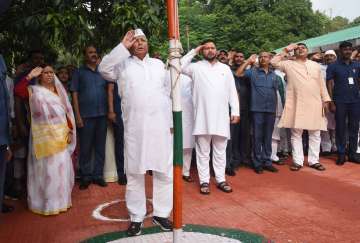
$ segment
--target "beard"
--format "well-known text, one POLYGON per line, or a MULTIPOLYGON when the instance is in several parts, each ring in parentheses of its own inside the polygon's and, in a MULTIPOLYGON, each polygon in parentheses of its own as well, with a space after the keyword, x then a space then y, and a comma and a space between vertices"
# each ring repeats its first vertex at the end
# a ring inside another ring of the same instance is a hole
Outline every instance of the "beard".
POLYGON ((216 55, 210 56, 212 55, 210 55, 205 56, 204 54, 204 59, 210 62, 214 61, 216 59, 216 55))

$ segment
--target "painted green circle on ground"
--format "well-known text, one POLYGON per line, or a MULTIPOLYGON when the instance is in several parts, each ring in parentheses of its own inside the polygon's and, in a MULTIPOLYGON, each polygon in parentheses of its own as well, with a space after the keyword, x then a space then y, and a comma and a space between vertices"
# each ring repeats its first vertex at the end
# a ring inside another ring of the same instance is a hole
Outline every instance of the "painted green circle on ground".
MULTIPOLYGON (((220 243, 233 243, 237 242, 250 243, 261 243, 266 242, 266 238, 260 235, 236 229, 229 229, 212 227, 197 225, 187 225, 183 228, 184 234, 181 236, 187 239, 186 243, 199 243, 204 242, 209 243, 213 242, 220 243)), ((128 237, 125 231, 108 233, 91 238, 82 242, 87 243, 106 243, 104 242, 120 243, 131 242, 131 243, 150 242, 148 243, 155 242, 159 243, 162 242, 166 243, 168 242, 172 242, 172 232, 163 233, 159 227, 151 227, 142 229, 142 235, 137 237, 128 237)))

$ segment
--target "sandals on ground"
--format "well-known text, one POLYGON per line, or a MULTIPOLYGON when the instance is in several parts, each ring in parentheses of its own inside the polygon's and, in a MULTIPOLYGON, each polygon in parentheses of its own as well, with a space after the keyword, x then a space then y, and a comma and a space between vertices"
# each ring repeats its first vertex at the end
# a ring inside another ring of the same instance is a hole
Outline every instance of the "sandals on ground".
POLYGON ((229 193, 233 192, 232 191, 232 188, 231 187, 228 183, 224 181, 225 182, 221 182, 217 184, 217 188, 224 192, 229 193))
POLYGON ((194 181, 191 176, 184 176, 183 174, 182 178, 183 180, 190 183, 194 181))
POLYGON ((290 170, 293 171, 299 171, 302 167, 302 166, 295 163, 294 163, 290 166, 290 170))
POLYGON ((201 184, 200 185, 200 193, 206 195, 210 194, 210 192, 209 183, 203 183, 201 184))
POLYGON ((310 166, 310 167, 317 170, 322 171, 326 170, 326 168, 322 165, 323 164, 317 163, 310 166))

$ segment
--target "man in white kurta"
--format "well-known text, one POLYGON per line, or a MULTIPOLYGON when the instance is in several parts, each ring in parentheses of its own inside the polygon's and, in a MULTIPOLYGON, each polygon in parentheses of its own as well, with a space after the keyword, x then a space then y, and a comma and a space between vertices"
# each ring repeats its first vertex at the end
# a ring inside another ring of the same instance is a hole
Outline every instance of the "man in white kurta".
POLYGON ((187 182, 194 182, 190 175, 190 171, 192 155, 192 151, 195 144, 195 140, 193 135, 192 135, 194 123, 194 114, 192 98, 192 80, 188 76, 181 74, 180 77, 181 86, 182 116, 183 138, 183 179, 187 182))
POLYGON ((146 212, 145 181, 144 173, 149 170, 153 170, 153 223, 157 224, 164 230, 168 231, 172 229, 172 225, 168 218, 172 209, 172 190, 173 186, 172 179, 172 153, 171 114, 170 89, 168 82, 165 66, 161 60, 149 57, 147 39, 141 30, 137 29, 126 34, 122 42, 107 55, 103 59, 99 66, 99 71, 105 79, 118 83, 122 104, 124 127, 124 161, 127 178, 126 195, 126 204, 130 215, 131 223, 127 234, 132 236, 141 234, 141 228, 146 212))
POLYGON ((186 65, 184 64, 195 56, 199 48, 191 51, 182 59, 183 73, 191 77, 193 81, 194 126, 193 132, 196 142, 197 166, 200 182, 200 193, 205 194, 210 194, 209 185, 210 180, 209 165, 210 144, 212 143, 213 153, 212 159, 217 185, 219 189, 225 192, 231 192, 232 188, 228 184, 225 178, 226 152, 227 141, 230 137, 230 122, 235 123, 239 122, 239 103, 233 75, 229 66, 221 63, 216 60, 216 46, 212 41, 204 42, 201 50, 204 58, 204 60, 186 65), (229 116, 229 104, 231 108, 231 119, 229 116))

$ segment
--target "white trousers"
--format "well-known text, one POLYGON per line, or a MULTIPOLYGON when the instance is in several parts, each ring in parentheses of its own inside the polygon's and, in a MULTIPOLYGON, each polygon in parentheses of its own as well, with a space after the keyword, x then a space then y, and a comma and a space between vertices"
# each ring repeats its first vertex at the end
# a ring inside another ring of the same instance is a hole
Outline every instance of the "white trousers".
MULTIPOLYGON (((127 181, 125 198, 126 200, 126 205, 130 216, 131 222, 142 222, 146 214, 146 205, 145 182, 145 175, 141 174, 130 174, 126 173, 127 181)), ((155 216, 168 218, 171 212, 173 205, 173 178, 163 173, 153 171, 153 197, 152 201, 153 207, 153 215, 155 216)))
MULTIPOLYGON (((294 163, 295 163, 302 166, 304 162, 304 157, 303 148, 302 137, 303 129, 291 129, 292 154, 294 163)), ((308 162, 310 166, 319 162, 320 145, 321 139, 320 134, 320 130, 310 130, 308 131, 309 135, 309 143, 308 158, 308 162)))
POLYGON ((196 135, 196 148, 197 164, 197 168, 199 176, 200 184, 205 183, 209 183, 210 179, 210 170, 209 166, 210 156, 210 146, 212 141, 213 154, 212 157, 212 161, 215 174, 215 178, 218 184, 225 181, 226 154, 227 138, 225 137, 213 135, 196 135))
POLYGON ((279 140, 273 139, 272 140, 272 147, 271 160, 274 161, 278 161, 279 159, 278 155, 277 157, 278 146, 280 142, 279 140))
POLYGON ((188 149, 183 149, 183 172, 182 172, 184 176, 190 176, 190 171, 192 155, 192 148, 186 148, 188 149))

